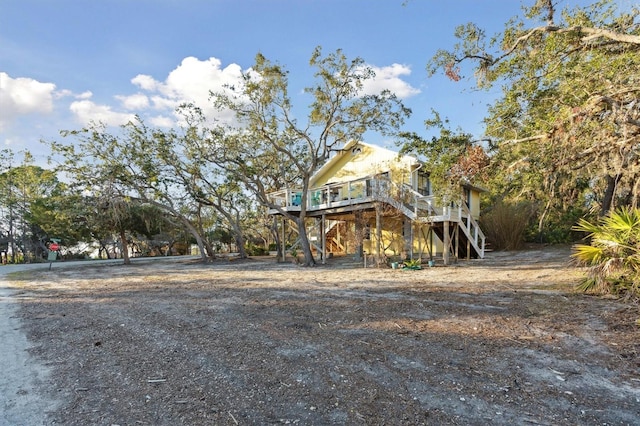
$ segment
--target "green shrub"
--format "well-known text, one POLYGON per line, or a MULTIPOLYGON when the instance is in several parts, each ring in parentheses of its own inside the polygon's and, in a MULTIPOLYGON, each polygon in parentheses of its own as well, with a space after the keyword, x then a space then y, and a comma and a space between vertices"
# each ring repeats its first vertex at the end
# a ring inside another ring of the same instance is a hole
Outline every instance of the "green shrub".
POLYGON ((539 228, 538 217, 532 217, 525 236, 525 241, 529 242, 553 244, 563 244, 577 242, 582 237, 572 229, 577 221, 588 213, 585 208, 579 207, 570 207, 565 210, 553 210, 549 211, 544 221, 542 229, 539 228))
POLYGON ((579 287, 583 291, 603 294, 607 293, 622 294, 636 298, 640 298, 640 209, 636 208, 625 207, 613 212, 594 223, 581 219, 573 229, 578 231, 587 233, 591 244, 576 244, 572 255, 579 265, 589 266, 589 274, 579 287))
POLYGON ((248 244, 246 247, 246 252, 248 256, 260 256, 267 255, 268 251, 263 247, 254 245, 255 244, 248 244))

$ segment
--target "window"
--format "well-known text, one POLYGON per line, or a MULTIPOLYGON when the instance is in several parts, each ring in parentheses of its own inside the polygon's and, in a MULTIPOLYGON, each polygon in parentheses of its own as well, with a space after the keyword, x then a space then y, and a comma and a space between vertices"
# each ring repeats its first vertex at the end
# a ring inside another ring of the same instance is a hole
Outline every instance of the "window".
POLYGON ((431 187, 429 175, 427 172, 422 171, 418 171, 417 180, 417 191, 422 195, 426 196, 431 194, 431 187))
POLYGON ((471 204, 471 190, 468 188, 464 188, 464 195, 466 203, 468 208, 470 208, 471 204))

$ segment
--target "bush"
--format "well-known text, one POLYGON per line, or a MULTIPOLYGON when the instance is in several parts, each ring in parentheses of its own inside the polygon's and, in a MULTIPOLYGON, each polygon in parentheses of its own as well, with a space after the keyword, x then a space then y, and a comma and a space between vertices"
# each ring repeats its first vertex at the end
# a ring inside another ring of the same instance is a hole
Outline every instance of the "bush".
POLYGON ((488 240, 494 249, 499 250, 515 250, 521 248, 524 242, 524 237, 527 226, 532 215, 531 211, 531 207, 529 203, 522 203, 510 204, 500 201, 493 205, 491 209, 484 213, 481 219, 481 226, 488 240))
POLYGON ((246 254, 249 256, 263 256, 268 254, 268 251, 263 247, 254 245, 254 244, 249 243, 246 247, 246 254))
POLYGON ((527 231, 525 237, 525 241, 529 242, 553 244, 563 244, 577 242, 582 237, 572 229, 577 221, 588 213, 585 208, 571 206, 564 210, 553 210, 549 211, 541 230, 538 223, 539 216, 533 217, 527 231))
POLYGON ((613 212, 594 223, 581 219, 573 230, 587 233, 591 244, 576 244, 572 255, 579 265, 589 266, 589 275, 581 284, 579 288, 584 292, 623 294, 636 298, 640 298, 640 209, 636 208, 625 207, 613 212))

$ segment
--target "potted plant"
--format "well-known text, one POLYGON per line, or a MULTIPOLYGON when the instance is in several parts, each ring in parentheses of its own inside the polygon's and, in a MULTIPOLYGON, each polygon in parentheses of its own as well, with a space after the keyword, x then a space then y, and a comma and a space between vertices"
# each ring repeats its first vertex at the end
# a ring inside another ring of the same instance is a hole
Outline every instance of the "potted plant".
POLYGON ((417 270, 422 269, 421 264, 421 259, 408 259, 403 262, 403 269, 417 270))

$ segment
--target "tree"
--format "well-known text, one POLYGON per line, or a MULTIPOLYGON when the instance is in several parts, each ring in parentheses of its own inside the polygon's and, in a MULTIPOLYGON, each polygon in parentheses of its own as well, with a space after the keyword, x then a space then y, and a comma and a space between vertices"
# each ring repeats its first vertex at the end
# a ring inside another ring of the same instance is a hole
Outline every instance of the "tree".
POLYGON ((25 262, 30 256, 39 257, 46 249, 47 233, 43 230, 49 224, 37 215, 50 198, 61 196, 64 186, 58 180, 55 172, 32 164, 33 158, 29 152, 25 152, 22 164, 17 166, 11 166, 13 159, 13 153, 5 152, 9 162, 5 170, 0 176, 0 202, 5 218, 2 231, 11 247, 12 262, 16 262, 16 255, 19 251, 23 254, 25 262))
POLYGON ((208 157, 246 187, 263 205, 276 210, 297 224, 305 265, 315 264, 305 226, 307 200, 310 178, 330 156, 331 152, 340 149, 348 140, 359 139, 368 131, 387 133, 396 131, 410 113, 395 96, 387 90, 377 94, 363 94, 364 83, 374 77, 374 72, 359 57, 349 62, 341 50, 323 57, 319 46, 311 56, 310 65, 316 69, 314 86, 304 89, 312 98, 307 123, 301 125, 296 118, 288 91, 288 72, 281 66, 271 62, 261 54, 256 55, 255 64, 250 72, 244 74, 241 84, 228 87, 226 91, 211 94, 214 104, 221 110, 228 109, 234 113, 237 124, 217 127, 212 133, 212 138, 218 144, 208 157), (293 215, 269 200, 268 193, 294 182, 301 190, 301 208, 299 214, 293 215))
POLYGON ((459 131, 453 131, 447 127, 449 121, 443 120, 437 112, 433 110, 433 118, 425 120, 426 129, 435 128, 439 130, 439 136, 435 136, 428 140, 415 133, 401 132, 402 140, 401 154, 412 154, 425 158, 428 166, 429 179, 435 195, 443 206, 452 201, 459 201, 462 196, 460 185, 473 183, 477 180, 485 180, 489 162, 489 158, 483 148, 473 139, 472 135, 459 131))
POLYGON ((174 177, 174 184, 180 186, 196 202, 204 206, 214 209, 216 213, 223 217, 235 240, 241 258, 246 258, 243 227, 242 223, 251 206, 250 197, 245 193, 235 177, 228 174, 224 169, 217 166, 215 162, 210 160, 210 152, 215 149, 214 139, 207 137, 206 120, 200 109, 191 104, 187 104, 180 107, 177 111, 181 114, 184 123, 180 131, 173 130, 167 131, 156 129, 151 137, 156 142, 155 147, 157 160, 167 168, 174 177))
POLYGON ((89 191, 95 199, 120 201, 131 200, 156 206, 167 216, 190 232, 200 247, 203 260, 213 253, 209 244, 205 250, 202 207, 179 183, 171 167, 157 158, 158 142, 151 131, 140 121, 122 126, 119 133, 108 133, 104 125, 94 124, 78 131, 62 131, 63 137, 74 137, 76 142, 68 145, 56 143, 50 143, 53 152, 62 155, 63 161, 57 168, 71 177, 80 192, 89 191))
POLYGON ((454 81, 462 79, 462 64, 471 63, 480 88, 502 87, 502 96, 490 108, 486 123, 486 133, 491 139, 494 190, 514 199, 530 198, 540 203, 539 231, 551 214, 569 210, 575 205, 598 209, 601 215, 618 205, 638 206, 640 202, 640 112, 640 29, 637 6, 626 12, 618 12, 613 0, 600 0, 589 6, 563 10, 559 17, 552 0, 537 0, 533 6, 525 9, 525 17, 540 22, 537 26, 527 27, 526 23, 516 18, 507 23, 504 31, 490 39, 473 23, 456 28, 456 36, 461 41, 450 51, 439 50, 427 66, 431 75, 441 68, 454 81))
MULTIPOLYGON (((60 191, 34 201, 31 206, 31 219, 42 231, 46 237, 45 239, 58 238, 69 253, 72 247, 77 247, 80 243, 91 243, 97 225, 90 219, 92 210, 95 209, 95 201, 70 191, 64 184, 60 191)), ((104 230, 101 225, 99 230, 104 230)))

